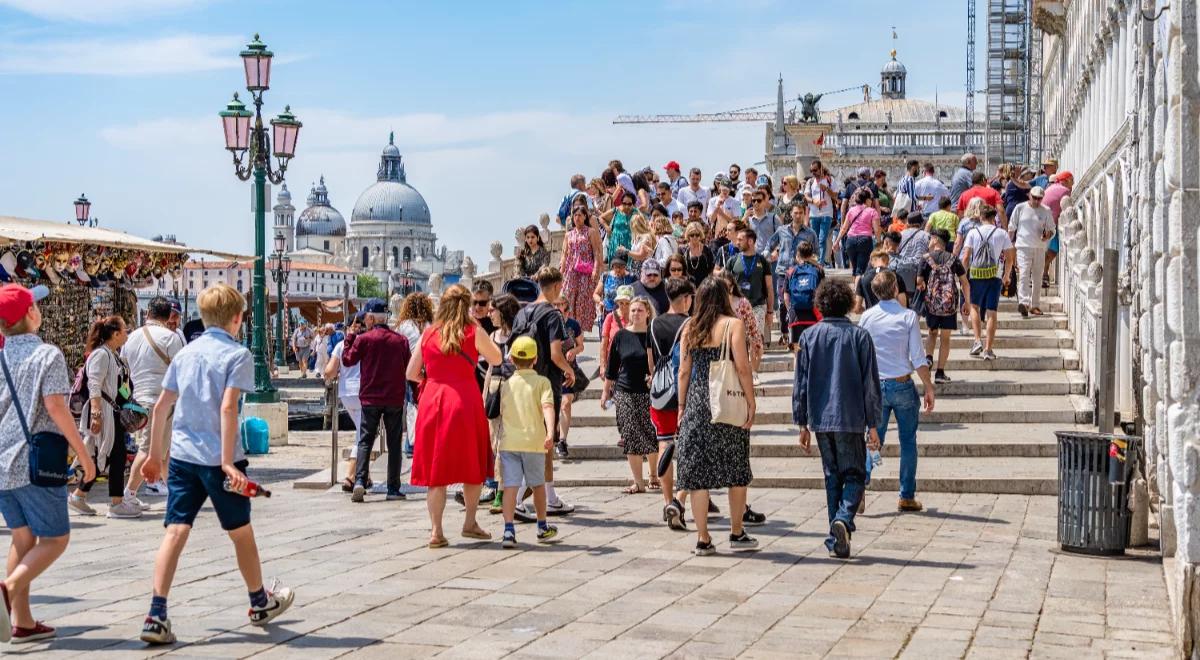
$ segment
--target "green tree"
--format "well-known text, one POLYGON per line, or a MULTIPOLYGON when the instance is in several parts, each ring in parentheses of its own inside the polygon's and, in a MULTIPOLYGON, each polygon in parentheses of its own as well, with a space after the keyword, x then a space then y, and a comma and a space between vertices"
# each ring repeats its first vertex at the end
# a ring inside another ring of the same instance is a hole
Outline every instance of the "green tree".
POLYGON ((365 273, 361 273, 357 275, 357 297, 362 298, 384 298, 388 295, 380 281, 375 276, 365 273))

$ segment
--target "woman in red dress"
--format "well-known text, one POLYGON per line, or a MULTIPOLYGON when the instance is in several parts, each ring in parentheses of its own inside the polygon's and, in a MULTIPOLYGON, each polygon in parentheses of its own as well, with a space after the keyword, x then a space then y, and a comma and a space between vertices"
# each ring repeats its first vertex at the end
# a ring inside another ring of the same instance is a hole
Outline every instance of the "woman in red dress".
POLYGON ((471 293, 462 285, 454 285, 442 295, 433 324, 425 330, 408 366, 407 379, 421 384, 415 433, 415 444, 410 482, 414 485, 428 487, 427 504, 432 526, 430 548, 439 548, 449 545, 443 533, 442 520, 446 497, 446 485, 463 483, 466 511, 462 534, 465 538, 490 540, 491 536, 477 524, 475 516, 482 483, 493 474, 488 421, 485 416, 481 394, 475 378, 475 366, 481 354, 491 365, 500 364, 500 349, 470 315, 471 293))

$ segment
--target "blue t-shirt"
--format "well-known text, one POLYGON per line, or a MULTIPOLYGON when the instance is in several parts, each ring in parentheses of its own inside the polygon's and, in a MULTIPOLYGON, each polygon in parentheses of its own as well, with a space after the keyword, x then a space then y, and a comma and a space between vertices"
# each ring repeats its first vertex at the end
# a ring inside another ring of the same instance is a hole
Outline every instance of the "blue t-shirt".
MULTIPOLYGON (((170 454, 171 458, 199 465, 221 466, 221 404, 226 388, 235 388, 245 392, 255 390, 254 366, 252 354, 224 329, 208 327, 201 336, 179 351, 167 369, 163 382, 163 389, 177 393, 179 397, 175 407, 170 454)), ((244 455, 239 441, 235 446, 234 461, 244 460, 244 455)))

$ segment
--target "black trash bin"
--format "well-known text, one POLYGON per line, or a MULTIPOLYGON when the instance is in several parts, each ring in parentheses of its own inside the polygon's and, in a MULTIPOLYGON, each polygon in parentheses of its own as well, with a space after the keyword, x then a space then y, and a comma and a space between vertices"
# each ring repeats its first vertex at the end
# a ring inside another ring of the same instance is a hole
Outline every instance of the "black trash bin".
POLYGON ((1098 433, 1060 431, 1056 433, 1058 443, 1058 474, 1059 484, 1058 541, 1063 551, 1100 555, 1122 555, 1129 542, 1131 516, 1129 505, 1130 480, 1141 453, 1141 438, 1098 433))

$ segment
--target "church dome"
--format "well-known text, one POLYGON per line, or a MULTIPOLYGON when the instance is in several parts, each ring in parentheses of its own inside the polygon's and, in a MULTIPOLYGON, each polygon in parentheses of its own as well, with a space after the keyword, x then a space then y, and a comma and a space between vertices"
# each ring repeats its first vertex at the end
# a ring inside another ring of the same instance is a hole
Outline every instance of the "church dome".
POLYGON ((312 188, 308 198, 309 206, 301 212, 297 219, 296 226, 296 236, 345 236, 347 229, 346 223, 341 213, 330 205, 327 189, 322 176, 318 185, 312 188))
POLYGON ((291 205, 291 194, 287 187, 287 183, 283 183, 282 187, 277 196, 277 204, 281 206, 291 205))
POLYGON ((906 69, 904 65, 895 59, 893 54, 893 58, 885 64, 881 70, 881 74, 893 74, 891 75, 900 74, 906 74, 906 69))
POLYGON ((352 212, 351 223, 385 221, 427 225, 432 222, 428 206, 421 194, 406 182, 406 176, 403 162, 399 150, 394 144, 394 136, 390 135, 388 145, 383 149, 377 174, 377 182, 366 189, 359 197, 352 212))

